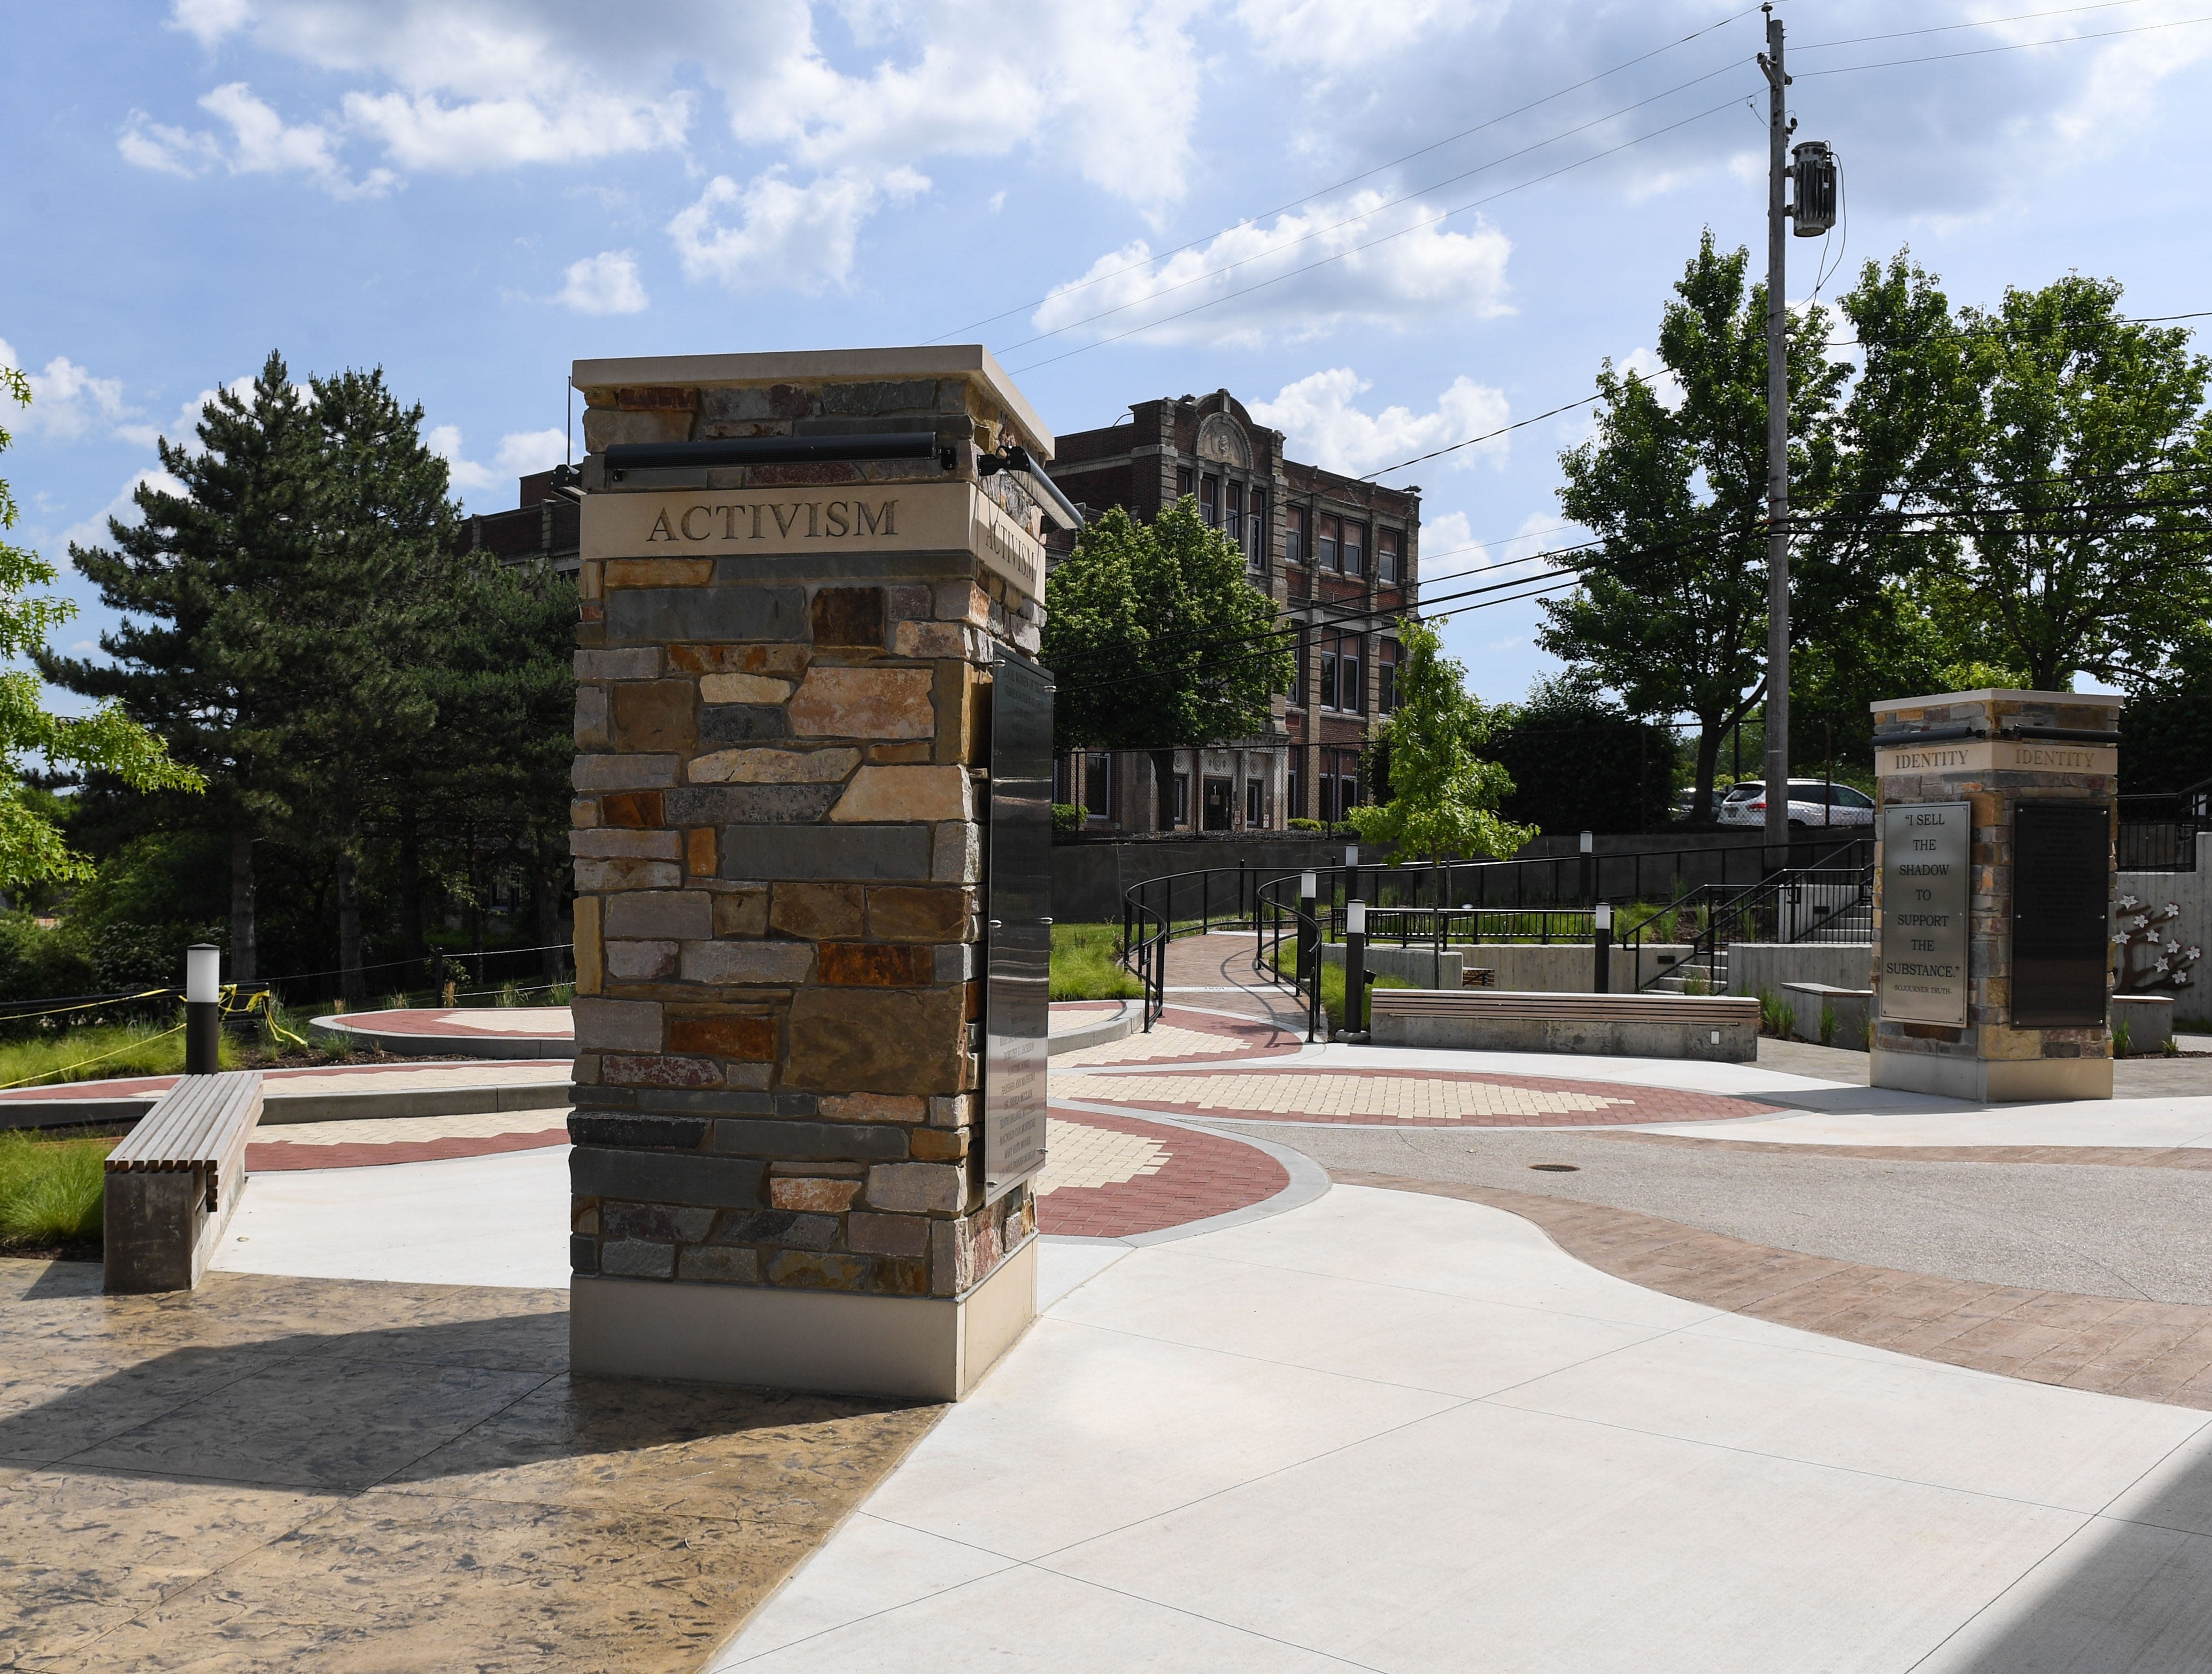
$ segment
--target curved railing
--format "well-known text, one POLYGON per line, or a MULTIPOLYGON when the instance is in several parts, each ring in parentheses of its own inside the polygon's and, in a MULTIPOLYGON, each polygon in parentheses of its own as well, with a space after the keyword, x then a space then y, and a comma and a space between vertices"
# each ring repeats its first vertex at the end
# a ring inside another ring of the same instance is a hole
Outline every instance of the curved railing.
MULTIPOLYGON (((1758 845, 1491 860, 1300 867, 1208 868, 1157 876, 1124 889, 1121 962, 1142 984, 1143 1027, 1148 1031, 1164 1010, 1168 949, 1175 940, 1228 928, 1254 937, 1253 974, 1303 1001, 1310 1038, 1324 1032, 1320 947, 1343 936, 1348 901, 1364 901, 1369 943, 1411 946, 1513 942, 1589 944, 1596 935, 1595 905, 1648 899, 1662 888, 1680 890, 1668 906, 1617 932, 1618 943, 1638 948, 1638 987, 1644 987, 1640 948, 1686 912, 1695 919, 1697 944, 1712 967, 1717 949, 1754 924, 1769 894, 1778 889, 1845 889, 1858 901, 1870 888, 1870 836, 1805 853, 1809 865, 1770 873, 1758 845), (1683 889, 1687 874, 1717 875, 1683 889), (1315 883, 1310 897, 1302 889, 1309 874, 1315 883)), ((1785 940, 1814 939, 1832 913, 1790 919, 1784 895, 1785 940)))

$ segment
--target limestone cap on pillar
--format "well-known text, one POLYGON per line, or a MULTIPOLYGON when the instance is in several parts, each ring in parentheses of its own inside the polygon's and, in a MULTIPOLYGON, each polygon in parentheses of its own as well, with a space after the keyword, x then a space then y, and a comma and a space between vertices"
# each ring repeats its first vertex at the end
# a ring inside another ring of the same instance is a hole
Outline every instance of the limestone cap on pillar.
POLYGON ((572 382, 587 397, 614 404, 619 391, 660 388, 746 388, 781 385, 835 385, 927 379, 962 380, 998 410, 1020 445, 1042 461, 1051 460, 1056 445, 1053 434, 987 348, 979 343, 823 350, 800 350, 578 360, 573 363, 572 382))

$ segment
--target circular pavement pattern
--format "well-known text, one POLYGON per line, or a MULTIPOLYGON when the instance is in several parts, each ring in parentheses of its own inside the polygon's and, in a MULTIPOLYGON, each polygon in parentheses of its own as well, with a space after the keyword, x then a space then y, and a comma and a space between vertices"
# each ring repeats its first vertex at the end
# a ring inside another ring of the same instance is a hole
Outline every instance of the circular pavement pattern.
POLYGON ((1602 1125, 1725 1119, 1771 1113, 1781 1107, 1747 1099, 1629 1084, 1511 1075, 1421 1071, 1293 1069, 1213 1074, 1054 1075, 1052 1096, 1210 1119, 1362 1125, 1544 1127, 1602 1125))
POLYGON ((1038 1186, 1038 1222, 1041 1231, 1054 1235, 1110 1238, 1159 1231, 1261 1204, 1290 1186, 1289 1172, 1270 1155, 1243 1141, 1146 1121, 1141 1119, 1058 1109, 1048 1119, 1051 1160, 1038 1186))
POLYGON ((367 1167, 474 1156, 568 1143, 564 1110, 538 1109, 482 1114, 350 1119, 261 1126, 246 1150, 247 1173, 367 1167))
POLYGON ((1124 1039, 1054 1056, 1049 1060, 1055 1087, 1069 1070, 1151 1063, 1167 1064, 1199 1064, 1275 1057, 1296 1053, 1303 1044, 1299 1036, 1263 1021, 1233 1017, 1186 1008, 1169 1007, 1151 1031, 1133 1033, 1124 1039))

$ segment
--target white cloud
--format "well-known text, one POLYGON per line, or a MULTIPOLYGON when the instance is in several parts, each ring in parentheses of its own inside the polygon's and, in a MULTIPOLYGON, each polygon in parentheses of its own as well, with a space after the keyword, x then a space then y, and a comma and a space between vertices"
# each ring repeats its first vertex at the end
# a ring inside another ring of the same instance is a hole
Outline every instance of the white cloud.
MULTIPOLYGON (((121 379, 94 377, 88 368, 58 355, 40 371, 26 373, 33 398, 28 408, 13 408, 5 427, 21 434, 40 433, 58 440, 76 440, 95 428, 115 428, 137 411, 125 402, 121 379)), ((21 364, 10 344, 0 338, 0 366, 20 367, 21 364)))
POLYGON ((1616 371, 1625 376, 1633 376, 1649 384, 1657 401, 1670 412, 1681 406, 1686 393, 1676 374, 1664 366, 1655 350, 1641 346, 1616 363, 1616 371))
POLYGON ((637 264, 631 252, 605 252, 574 263, 566 270, 566 283, 557 300, 576 312, 594 314, 624 314, 645 311, 649 300, 640 280, 637 264))
MULTIPOLYGON (((1501 428, 1510 422, 1510 403, 1501 391, 1478 385, 1463 374, 1439 396, 1435 409, 1423 415, 1397 404, 1370 415, 1354 404, 1354 397, 1372 386, 1348 367, 1318 372, 1284 387, 1273 400, 1251 405, 1255 419, 1285 433, 1295 452, 1326 469, 1354 476, 1501 428)), ((1504 463, 1510 439, 1501 436, 1431 462, 1437 469, 1468 469, 1480 457, 1498 466, 1504 463)))
POLYGON ((190 178, 222 165, 232 174, 302 174, 337 198, 383 196, 398 185, 398 177, 387 169, 375 168, 356 181, 336 155, 340 137, 318 124, 289 124, 273 107, 253 94, 244 82, 218 87, 198 100, 200 106, 230 126, 229 146, 206 131, 191 132, 154 123, 141 112, 133 112, 118 141, 119 153, 134 165, 190 178))
POLYGON ((136 472, 107 505, 89 517, 64 530, 58 540, 64 552, 71 545, 91 547, 103 545, 112 537, 108 521, 112 518, 133 527, 143 520, 133 497, 142 484, 167 494, 180 495, 187 494, 187 486, 164 470, 151 467, 136 472))
POLYGON ((851 170, 795 186, 779 165, 741 186, 726 175, 711 179, 700 198, 673 218, 667 227, 688 279, 719 283, 735 292, 779 285, 811 291, 849 282, 860 225, 885 200, 902 201, 927 191, 930 182, 910 169, 895 169, 879 183, 851 170))
POLYGON ((1371 0, 1239 0, 1236 16, 1266 55, 1277 63, 1317 70, 1324 74, 1375 63, 1435 35, 1441 17, 1452 9, 1449 0, 1398 0, 1388 6, 1375 5, 1371 0))
POLYGON ((447 462, 452 486, 463 490, 494 490, 519 478, 561 463, 567 450, 567 437, 561 428, 510 433, 502 437, 491 467, 468 459, 464 453, 462 433, 457 426, 445 423, 426 431, 423 440, 429 451, 447 462))
MULTIPOLYGON (((1452 578, 1470 575, 1572 542, 1574 536, 1562 521, 1547 514, 1525 516, 1514 533, 1503 538, 1477 539, 1467 513, 1456 511, 1432 516, 1424 513, 1417 558, 1425 596, 1437 591, 1437 585, 1452 578)), ((1522 564, 1502 580, 1525 573, 1533 579, 1550 566, 1541 563, 1522 564)))
POLYGON ((403 167, 424 172, 470 173, 537 163, 567 163, 682 144, 690 116, 690 100, 681 92, 642 103, 580 90, 574 98, 550 109, 526 95, 447 103, 431 93, 347 94, 343 107, 352 128, 383 143, 387 157, 403 167))
POLYGON ((1439 225, 1440 208, 1413 200, 1390 205, 1384 192, 1363 190, 1349 197, 1279 216, 1270 227, 1246 222, 1201 245, 1155 261, 1142 240, 1099 257, 1083 276, 1055 288, 1031 318, 1036 331, 1110 338, 1144 326, 1147 342, 1255 344, 1272 337, 1308 338, 1353 322, 1403 329, 1437 318, 1490 318, 1507 312, 1505 270, 1512 244, 1506 235, 1480 218, 1462 233, 1439 225))

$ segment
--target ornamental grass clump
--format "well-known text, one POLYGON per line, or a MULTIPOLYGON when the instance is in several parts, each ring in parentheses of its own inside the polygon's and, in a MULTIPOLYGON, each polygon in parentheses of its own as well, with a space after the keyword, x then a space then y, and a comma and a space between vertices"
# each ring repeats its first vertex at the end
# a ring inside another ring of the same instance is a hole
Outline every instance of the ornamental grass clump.
POLYGON ((19 1132, 0 1133, 0 1246, 37 1249, 97 1241, 101 1234, 105 1156, 115 1141, 106 1138, 58 1139, 19 1132))

